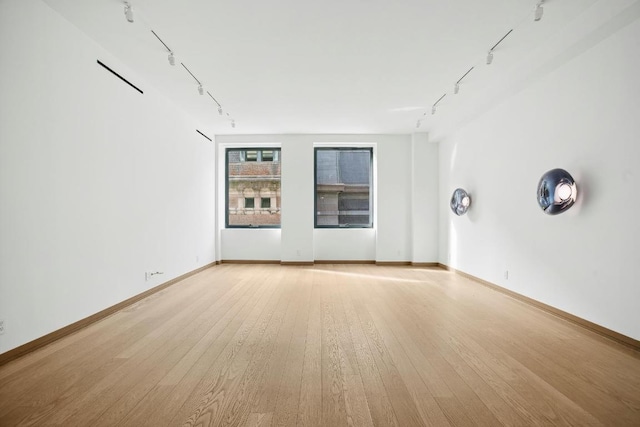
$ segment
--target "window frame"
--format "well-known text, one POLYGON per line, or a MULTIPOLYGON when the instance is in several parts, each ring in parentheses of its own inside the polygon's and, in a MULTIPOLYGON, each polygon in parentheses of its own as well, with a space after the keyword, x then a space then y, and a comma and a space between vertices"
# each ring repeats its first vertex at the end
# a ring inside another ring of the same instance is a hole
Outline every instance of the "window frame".
POLYGON ((374 218, 375 210, 374 195, 374 146, 345 145, 341 146, 323 145, 314 147, 314 229, 373 229, 375 225, 374 218), (369 151, 369 157, 369 224, 344 224, 330 225, 318 224, 318 174, 317 170, 318 164, 318 151, 369 151))
MULTIPOLYGON (((281 163, 282 159, 281 151, 281 147, 269 145, 270 146, 229 146, 225 147, 225 162, 224 166, 225 176, 225 201, 224 205, 225 215, 225 228, 230 229, 280 229, 282 224, 229 224, 229 153, 235 151, 244 152, 240 156, 243 162, 258 163, 281 163), (248 151, 257 151, 257 156, 256 160, 245 160, 245 153, 248 151), (262 151, 271 151, 273 154, 272 160, 263 161, 261 157, 262 151)), ((255 208, 255 200, 256 196, 254 196, 254 210, 260 212, 261 208, 255 208)), ((281 189, 281 174, 280 176, 280 191, 281 189)), ((281 206, 276 209, 282 210, 281 206)))

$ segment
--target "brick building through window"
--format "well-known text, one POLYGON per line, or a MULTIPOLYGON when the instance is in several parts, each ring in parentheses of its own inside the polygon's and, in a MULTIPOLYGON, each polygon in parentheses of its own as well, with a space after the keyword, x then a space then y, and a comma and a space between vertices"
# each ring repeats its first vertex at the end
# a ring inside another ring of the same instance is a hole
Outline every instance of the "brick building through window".
POLYGON ((227 190, 227 212, 226 227, 279 227, 281 216, 280 208, 281 202, 280 182, 281 178, 281 152, 279 148, 251 148, 233 149, 226 150, 227 190))

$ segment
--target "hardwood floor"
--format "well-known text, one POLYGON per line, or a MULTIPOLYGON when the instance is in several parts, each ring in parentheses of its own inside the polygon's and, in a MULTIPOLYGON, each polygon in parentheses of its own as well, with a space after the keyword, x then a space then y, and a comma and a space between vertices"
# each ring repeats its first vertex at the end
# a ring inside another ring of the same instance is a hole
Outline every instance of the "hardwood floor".
POLYGON ((323 426, 515 425, 640 426, 640 354, 595 334, 455 274, 439 269, 361 265, 286 266, 229 264, 211 268, 147 298, 103 320, 0 368, 0 426, 44 425, 83 426, 206 426, 274 426, 278 425, 323 426))

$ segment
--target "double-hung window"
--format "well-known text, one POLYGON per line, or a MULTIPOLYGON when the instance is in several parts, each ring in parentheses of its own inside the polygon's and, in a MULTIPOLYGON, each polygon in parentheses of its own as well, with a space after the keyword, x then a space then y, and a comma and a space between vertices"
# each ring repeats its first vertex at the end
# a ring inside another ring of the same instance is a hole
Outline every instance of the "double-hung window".
POLYGON ((373 175, 372 171, 373 157, 373 149, 368 147, 364 148, 356 147, 316 147, 315 152, 315 228, 369 228, 373 227, 373 175))
POLYGON ((281 176, 281 153, 280 148, 226 148, 226 228, 260 228, 265 227, 276 228, 280 227, 280 212, 281 194, 280 188, 281 176))

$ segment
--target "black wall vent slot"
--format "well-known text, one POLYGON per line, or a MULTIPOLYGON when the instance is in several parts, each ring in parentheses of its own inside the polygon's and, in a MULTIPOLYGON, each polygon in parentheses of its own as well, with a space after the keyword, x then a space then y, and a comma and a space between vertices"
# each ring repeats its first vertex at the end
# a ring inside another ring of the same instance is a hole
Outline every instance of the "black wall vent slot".
POLYGON ((97 60, 97 63, 112 73, 123 81, 125 82, 140 93, 143 94, 143 91, 133 84, 119 74, 103 63, 99 60, 97 60))
POLYGON ((196 129, 197 132, 205 138, 210 141, 212 141, 212 139, 207 136, 200 131, 196 129))

